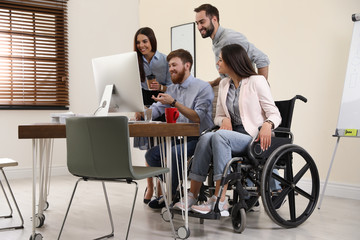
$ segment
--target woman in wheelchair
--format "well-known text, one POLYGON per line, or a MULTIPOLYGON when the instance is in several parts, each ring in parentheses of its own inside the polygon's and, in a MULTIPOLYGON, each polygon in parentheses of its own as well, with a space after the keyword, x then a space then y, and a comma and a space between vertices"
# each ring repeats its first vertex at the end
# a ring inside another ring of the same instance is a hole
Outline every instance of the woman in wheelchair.
MULTIPOLYGON (((189 177, 191 181, 190 191, 188 195, 188 206, 192 211, 205 214, 213 210, 218 195, 220 190, 220 181, 227 162, 234 156, 240 156, 245 153, 248 146, 253 138, 260 140, 260 146, 264 151, 271 145, 271 130, 279 125, 281 121, 280 113, 273 100, 268 82, 263 76, 256 73, 246 52, 242 46, 235 44, 231 44, 222 48, 217 64, 219 73, 228 75, 220 83, 214 123, 220 127, 218 131, 207 133, 200 137, 196 147, 189 177), (209 167, 212 160, 214 173, 213 178, 216 184, 215 193, 205 204, 200 205, 196 205, 198 195, 202 184, 206 179, 209 167)), ((226 200, 226 191, 223 191, 218 206, 222 216, 228 215, 228 204, 226 200)), ((184 210, 185 203, 184 199, 173 206, 175 207, 184 210)), ((227 190, 227 183, 223 188, 227 190)))

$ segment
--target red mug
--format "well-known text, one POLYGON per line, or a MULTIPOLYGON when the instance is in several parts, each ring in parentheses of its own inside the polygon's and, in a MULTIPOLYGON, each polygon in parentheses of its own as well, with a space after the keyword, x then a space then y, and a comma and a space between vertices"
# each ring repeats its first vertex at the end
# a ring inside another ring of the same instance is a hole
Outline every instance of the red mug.
POLYGON ((169 123, 176 123, 177 118, 179 117, 179 112, 177 108, 166 108, 165 110, 165 114, 166 122, 169 123))

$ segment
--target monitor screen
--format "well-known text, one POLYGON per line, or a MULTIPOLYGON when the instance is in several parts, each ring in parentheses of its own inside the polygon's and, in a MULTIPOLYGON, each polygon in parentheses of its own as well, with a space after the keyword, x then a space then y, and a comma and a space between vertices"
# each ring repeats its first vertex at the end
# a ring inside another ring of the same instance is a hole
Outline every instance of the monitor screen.
POLYGON ((139 69, 138 67, 137 52, 129 52, 120 54, 96 58, 92 59, 94 77, 96 89, 99 101, 98 115, 107 115, 107 112, 142 112, 144 108, 143 101, 139 69))

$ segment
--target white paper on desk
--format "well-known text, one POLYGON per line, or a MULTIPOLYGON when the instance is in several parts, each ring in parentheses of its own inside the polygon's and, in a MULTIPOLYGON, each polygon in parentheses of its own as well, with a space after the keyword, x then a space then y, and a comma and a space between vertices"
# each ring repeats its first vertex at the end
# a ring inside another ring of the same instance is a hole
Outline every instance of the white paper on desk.
POLYGON ((65 124, 66 122, 66 118, 75 116, 76 115, 72 112, 67 112, 65 113, 51 113, 50 115, 53 123, 58 123, 65 124))

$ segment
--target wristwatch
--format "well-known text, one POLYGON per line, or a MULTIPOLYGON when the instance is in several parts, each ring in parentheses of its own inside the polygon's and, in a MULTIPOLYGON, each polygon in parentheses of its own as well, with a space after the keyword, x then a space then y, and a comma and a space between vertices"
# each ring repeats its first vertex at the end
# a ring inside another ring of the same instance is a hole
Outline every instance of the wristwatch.
POLYGON ((271 124, 271 128, 274 129, 274 124, 271 120, 268 119, 264 121, 271 124))
POLYGON ((177 101, 175 98, 174 100, 170 105, 171 107, 175 107, 175 105, 177 101))

